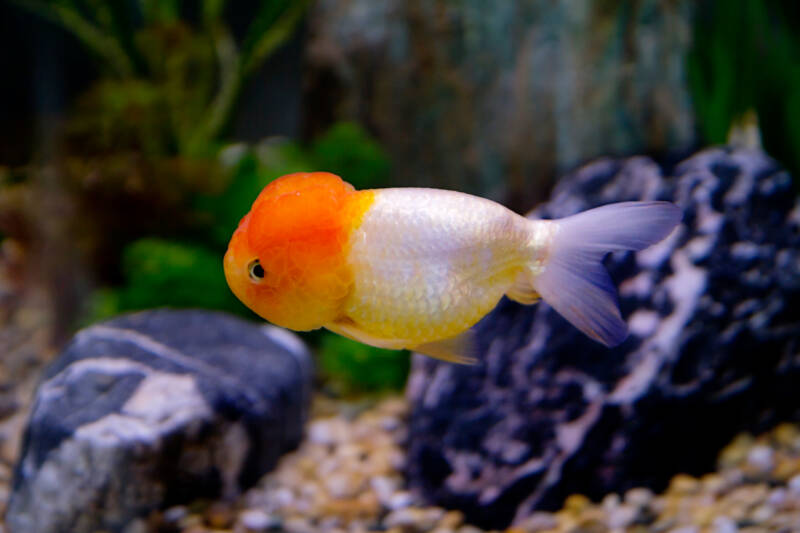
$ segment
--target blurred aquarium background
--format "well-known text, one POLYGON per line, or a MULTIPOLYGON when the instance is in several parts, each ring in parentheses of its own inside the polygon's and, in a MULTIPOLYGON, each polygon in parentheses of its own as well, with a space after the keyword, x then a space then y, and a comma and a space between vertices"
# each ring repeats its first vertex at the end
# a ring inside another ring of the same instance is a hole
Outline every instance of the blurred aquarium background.
MULTIPOLYGON (((249 315, 227 289, 219 262, 233 229, 263 186, 285 173, 321 169, 339 174, 358 188, 411 185, 450 188, 491 197, 523 213, 544 199, 560 175, 595 157, 647 154, 669 166, 699 146, 724 143, 732 126, 749 117, 756 121, 766 150, 797 175, 800 168, 800 82, 798 8, 796 2, 743 0, 733 10, 726 2, 578 2, 574 5, 512 1, 489 7, 480 2, 304 1, 128 1, 118 2, 13 0, 0 7, 3 44, 0 131, 0 231, 22 285, 41 285, 52 313, 53 340, 58 343, 78 327, 121 312, 163 306, 213 308, 249 315)), ((356 349, 348 340, 311 335, 324 361, 356 349)), ((385 353, 382 361, 403 374, 408 365, 385 353)), ((348 381, 361 365, 354 363, 340 377, 348 381)), ((323 367, 338 375, 342 362, 323 367)), ((404 381, 397 375, 386 382, 396 386, 404 381)))
MULTIPOLYGON (((455 189, 492 198, 522 213, 547 200, 560 177, 595 159, 647 155, 669 174, 676 164, 702 148, 733 142, 761 148, 795 177, 800 175, 800 5, 794 0, 583 0, 565 3, 540 0, 259 0, 7 0, 0 4, 0 347, 3 391, 36 374, 79 328, 131 311, 163 307, 217 309, 258 321, 228 290, 220 263, 231 234, 260 190, 273 179, 290 172, 324 170, 340 175, 356 187, 425 186, 455 189)), ((402 392, 410 366, 409 353, 377 350, 322 331, 302 335, 314 352, 318 386, 330 394, 348 397, 402 392)))

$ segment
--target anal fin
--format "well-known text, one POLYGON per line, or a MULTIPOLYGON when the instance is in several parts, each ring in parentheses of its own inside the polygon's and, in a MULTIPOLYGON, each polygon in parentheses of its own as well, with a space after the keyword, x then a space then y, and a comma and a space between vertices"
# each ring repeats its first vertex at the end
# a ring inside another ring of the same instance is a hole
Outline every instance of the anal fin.
POLYGON ((530 272, 527 269, 520 273, 513 286, 507 291, 506 296, 510 299, 524 305, 530 305, 536 303, 541 297, 531 282, 532 277, 530 272))
POLYGON ((474 331, 470 329, 454 337, 421 344, 411 348, 413 351, 452 363, 463 364, 476 364, 478 361, 478 353, 477 344, 474 331))

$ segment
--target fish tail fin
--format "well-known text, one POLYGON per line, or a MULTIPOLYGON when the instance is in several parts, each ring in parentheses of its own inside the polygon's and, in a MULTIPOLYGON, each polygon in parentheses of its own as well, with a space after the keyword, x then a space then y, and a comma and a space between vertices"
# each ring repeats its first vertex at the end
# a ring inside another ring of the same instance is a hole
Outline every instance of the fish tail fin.
POLYGON ((551 222, 555 227, 544 261, 530 268, 529 284, 543 299, 572 324, 591 338, 610 347, 621 343, 627 337, 627 326, 619 311, 616 289, 602 261, 607 252, 622 250, 641 250, 664 239, 680 221, 682 214, 678 207, 668 202, 649 201, 645 202, 624 202, 607 205, 551 222))

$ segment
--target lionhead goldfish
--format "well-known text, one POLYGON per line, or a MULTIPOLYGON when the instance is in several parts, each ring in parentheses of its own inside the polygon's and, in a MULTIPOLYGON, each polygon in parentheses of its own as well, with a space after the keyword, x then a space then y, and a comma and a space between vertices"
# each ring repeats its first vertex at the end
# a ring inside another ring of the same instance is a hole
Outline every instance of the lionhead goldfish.
POLYGON ((665 238, 682 218, 678 207, 666 202, 619 202, 558 220, 529 220, 492 201, 457 192, 422 188, 395 188, 357 191, 333 173, 317 172, 285 175, 265 187, 233 234, 223 262, 226 279, 234 294, 258 315, 280 326, 295 330, 309 330, 322 327, 355 340, 381 348, 413 350, 450 361, 470 362, 476 354, 471 327, 496 306, 503 295, 522 304, 531 304, 542 298, 583 333, 608 346, 619 344, 628 332, 617 305, 615 288, 601 262, 607 251, 640 250, 665 238))

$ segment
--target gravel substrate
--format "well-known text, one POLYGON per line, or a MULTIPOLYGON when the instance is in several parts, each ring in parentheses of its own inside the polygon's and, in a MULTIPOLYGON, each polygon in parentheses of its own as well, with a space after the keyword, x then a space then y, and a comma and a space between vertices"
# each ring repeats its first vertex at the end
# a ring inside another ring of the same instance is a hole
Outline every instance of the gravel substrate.
MULTIPOLYGON (((270 531, 305 532, 353 532, 384 531, 400 533, 431 531, 438 533, 478 533, 482 530, 463 523, 462 513, 423 505, 405 489, 400 471, 405 457, 399 444, 404 439, 406 404, 401 398, 388 398, 366 409, 318 400, 305 442, 298 450, 285 456, 277 468, 234 504, 211 504, 172 508, 150 521, 150 526, 165 531, 180 531, 184 533, 219 532, 253 533, 270 531)), ((610 494, 597 504, 580 495, 570 496, 560 512, 538 513, 506 530, 510 533, 537 532, 569 532, 574 533, 635 532, 710 533, 800 532, 800 427, 786 423, 757 438, 742 434, 720 454, 718 471, 699 478, 678 474, 663 495, 656 495, 647 489, 633 489, 622 495, 610 494)))

